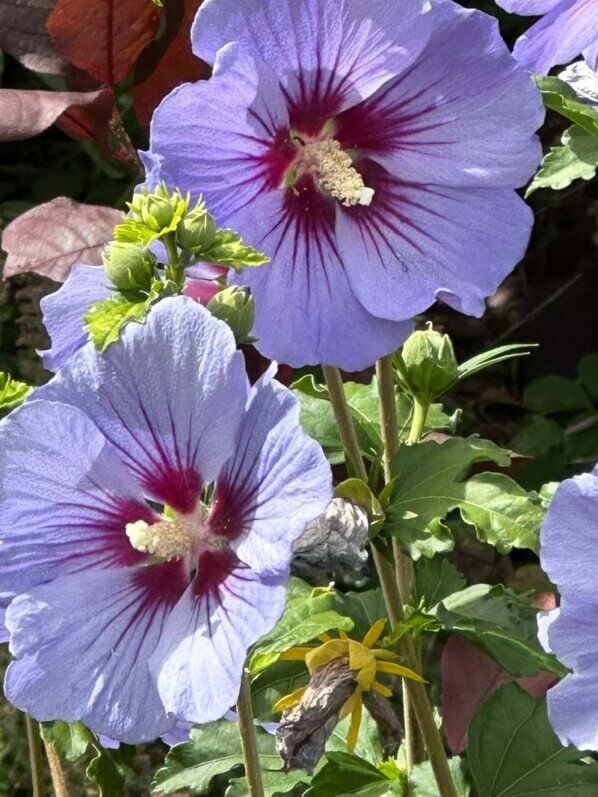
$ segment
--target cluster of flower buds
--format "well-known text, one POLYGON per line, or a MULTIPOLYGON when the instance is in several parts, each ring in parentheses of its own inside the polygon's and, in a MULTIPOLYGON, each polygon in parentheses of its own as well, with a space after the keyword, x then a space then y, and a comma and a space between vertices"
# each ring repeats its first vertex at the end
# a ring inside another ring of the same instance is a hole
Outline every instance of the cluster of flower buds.
POLYGON ((177 189, 172 193, 165 183, 161 183, 151 192, 146 188, 133 196, 132 202, 128 203, 131 217, 137 222, 144 225, 153 232, 161 235, 173 230, 188 210, 190 202, 190 195, 183 196, 177 189))
POLYGON ((436 332, 429 323, 428 329, 414 332, 405 342, 401 352, 394 357, 398 382, 403 389, 423 404, 428 405, 445 392, 457 381, 459 376, 458 365, 451 340, 448 335, 436 332))
POLYGON ((216 237, 216 226, 214 218, 207 210, 204 202, 200 199, 193 209, 184 215, 178 223, 176 231, 177 244, 184 250, 196 255, 210 247, 216 237))
POLYGON ((249 343, 253 340, 250 336, 254 321, 254 301, 248 288, 236 286, 229 286, 216 294, 207 305, 208 310, 216 317, 226 322, 232 330, 238 344, 249 343))

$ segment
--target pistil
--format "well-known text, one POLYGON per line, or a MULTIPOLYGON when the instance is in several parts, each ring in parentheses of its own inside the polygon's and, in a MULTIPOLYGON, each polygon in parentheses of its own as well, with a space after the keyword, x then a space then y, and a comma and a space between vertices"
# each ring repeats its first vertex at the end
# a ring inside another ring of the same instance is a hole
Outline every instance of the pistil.
POLYGON ((370 205, 374 195, 374 190, 366 186, 361 175, 353 166, 351 156, 341 148, 339 142, 334 139, 327 139, 320 141, 304 144, 302 160, 306 167, 315 174, 321 189, 339 201, 345 206, 364 205, 370 205))

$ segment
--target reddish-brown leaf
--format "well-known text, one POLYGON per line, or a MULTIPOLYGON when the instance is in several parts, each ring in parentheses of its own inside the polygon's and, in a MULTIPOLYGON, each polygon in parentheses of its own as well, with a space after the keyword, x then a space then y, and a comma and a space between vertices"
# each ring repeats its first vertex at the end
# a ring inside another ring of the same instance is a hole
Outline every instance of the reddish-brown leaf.
POLYGON ((134 89, 134 105, 140 125, 148 126, 153 112, 163 97, 181 83, 207 78, 211 70, 206 63, 194 56, 191 50, 190 28, 202 0, 170 0, 166 5, 166 30, 164 35, 150 46, 141 57, 136 72, 137 83, 134 89))
POLYGON ((31 270, 61 283, 67 278, 71 268, 77 261, 91 265, 99 265, 101 261, 101 252, 106 243, 112 239, 114 226, 124 217, 121 212, 109 207, 82 204, 66 197, 60 197, 25 212, 6 227, 2 237, 2 248, 8 253, 3 274, 5 279, 31 270))
POLYGON ((55 0, 0 0, 0 49, 5 51, 24 64, 27 68, 45 73, 60 74, 64 73, 68 63, 57 51, 46 28, 46 21, 55 4, 55 0))
POLYGON ((112 86, 125 78, 144 48, 153 40, 158 28, 161 10, 152 0, 59 0, 48 20, 47 27, 58 50, 75 65, 91 74, 97 80, 112 86))
MULTIPOLYGON (((449 747, 453 753, 461 753, 467 746, 467 728, 481 703, 501 685, 514 679, 492 659, 460 635, 452 635, 443 649, 441 660, 441 671, 443 695, 441 710, 444 733, 449 747)), ((534 697, 541 697, 557 679, 553 674, 541 671, 538 675, 517 679, 517 683, 534 697)))
POLYGON ((109 90, 89 92, 56 92, 32 90, 2 89, 0 93, 0 141, 22 140, 37 135, 55 123, 74 138, 93 138, 98 140, 102 135, 106 136, 113 105, 113 99, 109 90))

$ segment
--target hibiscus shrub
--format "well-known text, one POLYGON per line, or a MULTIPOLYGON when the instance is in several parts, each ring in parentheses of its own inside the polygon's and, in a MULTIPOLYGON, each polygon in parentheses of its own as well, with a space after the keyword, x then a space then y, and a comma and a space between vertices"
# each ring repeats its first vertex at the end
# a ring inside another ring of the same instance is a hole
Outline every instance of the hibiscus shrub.
POLYGON ((442 0, 0 0, 0 47, 6 58, 0 117, 0 217, 3 252, 0 382, 0 635, 5 699, 0 706, 0 794, 155 794, 452 797, 598 793, 598 662, 592 536, 598 529, 598 356, 588 342, 596 326, 583 262, 592 246, 591 204, 598 157, 598 3, 588 0, 509 0, 460 3, 442 0), (561 347, 566 334, 568 377, 542 362, 542 345, 561 347), (561 267, 576 252, 577 276, 561 267), (563 218, 576 219, 569 238, 563 218))

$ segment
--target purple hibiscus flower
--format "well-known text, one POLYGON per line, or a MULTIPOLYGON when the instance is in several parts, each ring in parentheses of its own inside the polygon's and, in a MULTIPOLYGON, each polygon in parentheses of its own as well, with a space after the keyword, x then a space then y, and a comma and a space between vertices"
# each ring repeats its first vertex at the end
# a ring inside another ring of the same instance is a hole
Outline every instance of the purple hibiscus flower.
MULTIPOLYGON (((71 271, 67 280, 60 289, 43 298, 40 304, 43 314, 43 320, 51 340, 51 348, 40 352, 45 369, 56 371, 66 363, 71 355, 87 343, 89 335, 84 328, 84 316, 94 303, 108 298, 114 294, 114 290, 102 267, 76 264, 71 271)), ((189 267, 186 271, 187 278, 184 285, 183 294, 205 305, 221 288, 219 281, 227 275, 228 269, 208 263, 201 263, 189 267)))
POLYGON ((541 531, 541 564, 551 580, 559 588, 560 608, 539 617, 540 640, 546 649, 554 653, 572 672, 548 692, 548 709, 550 722, 564 745, 573 743, 580 749, 598 750, 598 653, 596 647, 598 628, 598 596, 596 590, 596 543, 598 532, 598 465, 593 472, 569 479, 560 484, 550 505, 541 531))
POLYGON ((355 370, 396 348, 410 330, 412 318, 439 298, 465 313, 482 314, 485 301, 524 253, 532 224, 532 213, 512 189, 525 184, 540 162, 540 145, 534 133, 543 119, 542 101, 532 80, 510 55, 493 18, 450 2, 364 0, 207 0, 200 8, 192 30, 193 52, 215 66, 211 80, 179 86, 159 106, 152 121, 150 147, 146 160, 148 187, 160 180, 203 195, 219 223, 231 226, 272 257, 271 264, 230 277, 236 283, 250 286, 256 301, 255 331, 262 354, 293 365, 319 362, 355 370))
POLYGON ((598 2, 594 0, 495 0, 501 7, 510 12, 522 15, 543 16, 518 39, 513 50, 513 56, 523 65, 533 72, 544 75, 555 65, 566 64, 582 53, 589 67, 595 71, 598 67, 598 2))
POLYGON ((10 701, 40 720, 79 720, 95 731, 116 740, 133 743, 151 739, 173 729, 177 720, 202 723, 222 716, 236 699, 247 648, 272 627, 283 609, 293 542, 307 523, 325 509, 331 494, 331 473, 320 447, 300 430, 296 398, 267 374, 250 390, 241 356, 228 327, 190 298, 167 298, 151 310, 145 325, 129 324, 120 341, 100 355, 90 343, 75 353, 58 375, 0 424, 2 516, 0 555, 0 591, 15 595, 5 614, 14 660, 7 670, 5 690, 10 701))

